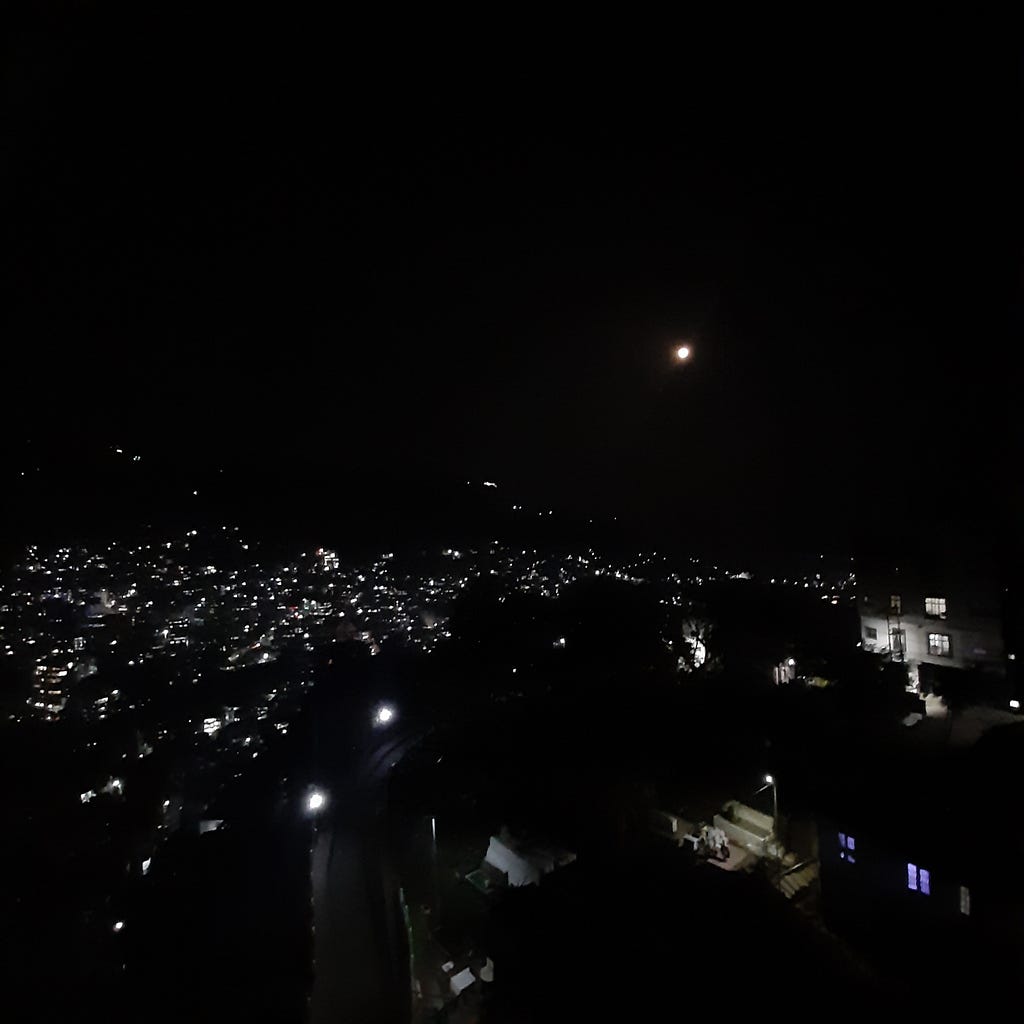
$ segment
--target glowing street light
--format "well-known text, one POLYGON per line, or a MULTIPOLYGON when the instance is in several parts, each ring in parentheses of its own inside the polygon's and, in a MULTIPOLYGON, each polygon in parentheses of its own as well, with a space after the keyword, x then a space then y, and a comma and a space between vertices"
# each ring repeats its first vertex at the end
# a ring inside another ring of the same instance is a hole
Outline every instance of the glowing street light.
POLYGON ((779 838, 779 824, 778 811, 777 788, 773 774, 766 774, 764 777, 765 786, 771 786, 772 790, 773 804, 773 832, 777 843, 779 838))
POLYGON ((116 934, 122 931, 124 927, 124 921, 120 920, 114 922, 113 926, 113 930, 116 934))
POLYGON ((676 359, 680 362, 685 362, 690 358, 691 350, 689 346, 685 345, 681 345, 676 348, 675 353, 676 359))
POLYGON ((319 790, 313 790, 309 795, 307 801, 307 809, 312 813, 317 813, 325 806, 326 800, 325 794, 319 790))
POLYGON ((394 720, 396 714, 393 708, 388 705, 381 705, 376 711, 374 715, 374 724, 378 726, 386 726, 394 720))

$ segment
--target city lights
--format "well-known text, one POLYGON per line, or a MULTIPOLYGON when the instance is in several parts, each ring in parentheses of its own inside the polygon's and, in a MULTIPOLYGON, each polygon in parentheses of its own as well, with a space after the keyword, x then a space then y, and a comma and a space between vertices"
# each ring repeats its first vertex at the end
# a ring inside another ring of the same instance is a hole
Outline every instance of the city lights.
MULTIPOLYGON (((194 561, 195 547, 209 539, 204 530, 191 528, 172 537, 154 537, 150 543, 28 552, 18 570, 23 576, 17 588, 0 595, 0 640, 7 655, 24 660, 29 692, 23 715, 50 722, 68 716, 86 726, 133 725, 134 738, 109 748, 111 763, 126 766, 116 774, 84 775, 72 791, 76 814, 96 818, 135 799, 160 808, 142 827, 131 873, 148 885, 162 843, 191 823, 180 781, 166 776, 155 790, 138 785, 128 766, 151 754, 193 743, 209 769, 200 797, 206 809, 198 822, 199 835, 237 827, 219 794, 257 766, 272 760, 275 746, 295 733, 293 716, 314 678, 313 668, 295 669, 288 652, 315 653, 350 645, 370 655, 406 651, 427 656, 453 640, 448 621, 454 606, 479 578, 495 579, 501 585, 500 604, 516 594, 536 602, 556 602, 574 587, 597 580, 614 587, 653 586, 666 616, 664 639, 669 648, 679 643, 679 625, 689 588, 750 580, 751 569, 741 564, 717 565, 695 558, 673 566, 662 553, 638 549, 614 557, 589 546, 554 557, 550 551, 495 539, 461 548, 440 548, 416 570, 388 551, 351 561, 332 549, 317 548, 261 563, 259 540, 218 528, 218 540, 229 548, 222 563, 212 553, 194 561), (197 702, 187 718, 170 714, 139 727, 141 709, 153 710, 160 680, 172 698, 184 688, 197 702), (128 665, 145 683, 123 683, 113 672, 101 689, 74 691, 83 679, 106 670, 128 665), (210 673, 236 673, 230 707, 211 684, 210 673), (245 672, 276 662, 281 673, 246 690, 245 672)), ((377 699, 365 707, 364 726, 384 748, 398 737, 398 718, 411 713, 390 699, 377 699)), ((296 811, 314 830, 325 826, 333 797, 324 788, 308 787, 293 795, 296 811)), ((583 637, 556 618, 547 634, 545 647, 564 662, 570 646, 586 659, 583 637)), ((533 683, 536 668, 510 649, 505 677, 515 700, 533 683)), ((839 593, 848 580, 815 573, 811 585, 839 593)), ((519 505, 516 510, 553 519, 553 508, 519 505)), ((701 641, 695 641, 693 661, 709 656, 701 641)), ((119 934, 127 925, 120 919, 104 924, 119 934)), ((85 746, 102 749, 106 740, 89 737, 85 746)), ((788 580, 802 587, 809 577, 788 580)), ((423 724, 410 722, 410 735, 423 724)))
POLYGON ((198 25, 141 19, 47 18, 14 35, 7 232, 16 246, 5 316, 0 593, 0 724, 9 761, 4 827, 5 1019, 266 1020, 665 1020, 686 1015, 918 1014, 924 1023, 1015 1003, 1024 971, 1024 899, 1012 865, 1024 838, 1015 810, 1024 745, 1024 567, 1013 344, 1005 335, 1006 246, 992 246, 1018 190, 1004 166, 1011 96, 1003 32, 970 34, 962 18, 782 19, 748 32, 680 30, 619 14, 610 47, 578 16, 561 46, 554 19, 430 23, 408 42, 387 28, 311 23, 301 8, 283 8, 257 39, 214 4, 198 25))

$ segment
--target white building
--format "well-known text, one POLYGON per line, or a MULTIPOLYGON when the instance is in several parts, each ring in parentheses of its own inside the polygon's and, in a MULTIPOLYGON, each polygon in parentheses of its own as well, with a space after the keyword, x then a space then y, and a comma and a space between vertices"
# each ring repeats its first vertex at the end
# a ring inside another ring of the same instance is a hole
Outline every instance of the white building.
POLYGON ((960 552, 963 560, 954 567, 919 569, 906 565, 894 565, 858 573, 858 601, 862 647, 869 652, 889 654, 894 661, 906 664, 911 685, 929 691, 932 668, 982 669, 1001 673, 1005 671, 1002 609, 999 590, 989 573, 967 564, 967 556, 960 552))

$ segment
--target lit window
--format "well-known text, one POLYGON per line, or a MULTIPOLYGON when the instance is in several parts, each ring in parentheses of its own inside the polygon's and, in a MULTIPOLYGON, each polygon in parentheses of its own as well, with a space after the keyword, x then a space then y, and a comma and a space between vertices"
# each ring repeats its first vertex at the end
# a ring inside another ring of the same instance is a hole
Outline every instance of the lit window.
POLYGON ((890 648, 893 653, 898 655, 902 655, 906 648, 906 633, 903 629, 890 629, 890 648))
POLYGON ((908 863, 907 868, 907 881, 908 889, 920 892, 925 895, 930 895, 930 873, 928 870, 919 868, 914 864, 908 863))
POLYGON ((968 887, 964 886, 960 886, 960 913, 968 917, 970 914, 970 891, 968 887))
POLYGON ((902 607, 901 595, 893 594, 890 597, 890 611, 901 615, 902 607))
POLYGON ((926 597, 925 602, 925 614, 931 617, 946 618, 946 599, 943 597, 926 597))
POLYGON ((846 860, 850 863, 855 863, 854 851, 856 849, 854 836, 840 833, 838 834, 840 849, 840 859, 846 860))
POLYGON ((928 651, 929 655, 940 657, 947 657, 951 656, 951 652, 950 639, 949 635, 937 633, 928 633, 928 651))

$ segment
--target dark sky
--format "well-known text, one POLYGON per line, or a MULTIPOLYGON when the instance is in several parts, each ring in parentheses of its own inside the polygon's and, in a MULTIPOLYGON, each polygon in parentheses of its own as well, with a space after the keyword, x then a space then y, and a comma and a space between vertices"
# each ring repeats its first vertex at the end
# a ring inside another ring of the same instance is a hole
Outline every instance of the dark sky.
POLYGON ((254 43, 224 26, 128 22, 85 6, 14 35, 5 54, 8 123, 3 189, 9 251, 5 464, 17 467, 25 438, 134 446, 181 462, 335 473, 429 473, 499 480, 515 493, 579 514, 618 514, 643 527, 719 525, 742 531, 844 531, 865 517, 962 514, 1003 505, 1016 461, 1010 354, 1019 277, 1018 208, 1011 183, 1019 171, 1016 56, 982 48, 961 34, 844 37, 815 46, 692 36, 656 52, 651 38, 536 48, 489 33, 439 44, 346 26, 278 25, 254 43), (671 343, 691 339, 695 358, 683 373, 670 362, 671 343))

